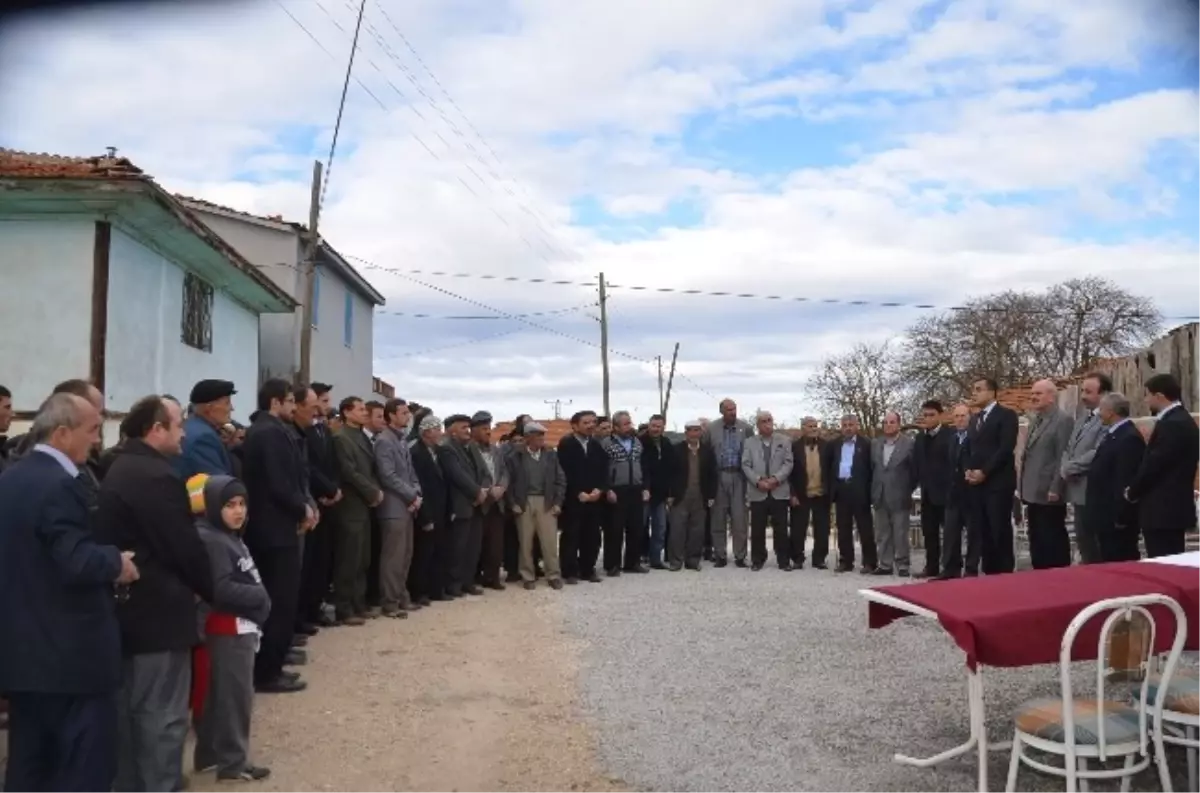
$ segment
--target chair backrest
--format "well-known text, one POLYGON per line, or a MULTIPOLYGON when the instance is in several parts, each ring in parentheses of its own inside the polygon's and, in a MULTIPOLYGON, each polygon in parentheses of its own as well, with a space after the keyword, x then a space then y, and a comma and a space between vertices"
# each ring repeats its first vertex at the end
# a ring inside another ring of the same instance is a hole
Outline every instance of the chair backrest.
POLYGON ((1122 683, 1141 682, 1149 672, 1142 660, 1147 652, 1147 648, 1153 646, 1154 624, 1140 612, 1130 612, 1128 619, 1119 619, 1114 626, 1107 643, 1108 668, 1106 677, 1108 683, 1122 683))
POLYGON ((1073 750, 1076 740, 1076 732, 1070 671, 1074 647, 1080 631, 1094 619, 1107 613, 1098 636, 1096 681, 1097 690, 1096 736, 1100 762, 1107 760, 1106 712, 1108 705, 1105 695, 1106 682, 1114 673, 1110 658, 1114 636, 1120 630, 1126 637, 1120 659, 1121 670, 1141 680, 1138 695, 1142 707, 1138 709, 1140 752, 1145 755, 1147 748, 1147 704, 1152 708, 1156 719, 1161 719, 1163 700, 1186 640, 1187 624, 1183 610, 1173 598, 1162 594, 1147 594, 1099 601, 1082 610, 1072 621, 1064 633, 1060 654, 1060 665, 1065 741, 1073 750), (1169 610, 1175 622, 1175 636, 1162 673, 1154 703, 1147 703, 1149 685, 1149 668, 1156 644, 1158 625, 1152 607, 1169 610))

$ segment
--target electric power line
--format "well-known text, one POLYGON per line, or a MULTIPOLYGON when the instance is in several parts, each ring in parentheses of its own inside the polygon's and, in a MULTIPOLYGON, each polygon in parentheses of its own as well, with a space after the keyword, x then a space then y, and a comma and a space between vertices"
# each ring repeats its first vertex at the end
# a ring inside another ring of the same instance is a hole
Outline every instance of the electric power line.
POLYGON ((401 358, 424 356, 433 353, 483 343, 521 332, 522 328, 511 328, 507 330, 459 342, 427 348, 418 351, 401 353, 397 355, 391 355, 377 357, 373 360, 382 361, 395 360, 401 358))
MULTIPOLYGON (((505 320, 509 317, 494 315, 436 315, 376 309, 373 313, 404 317, 410 319, 452 320, 467 320, 490 321, 505 320)), ((557 316, 587 309, 596 306, 597 302, 593 301, 585 304, 557 309, 517 314, 511 316, 518 318, 547 317, 557 316)))
POLYGON ((353 67, 366 6, 366 0, 361 0, 357 14, 357 19, 339 103, 328 156, 323 183, 317 208, 323 207, 331 176, 332 167, 343 117, 348 91, 353 72, 353 67))

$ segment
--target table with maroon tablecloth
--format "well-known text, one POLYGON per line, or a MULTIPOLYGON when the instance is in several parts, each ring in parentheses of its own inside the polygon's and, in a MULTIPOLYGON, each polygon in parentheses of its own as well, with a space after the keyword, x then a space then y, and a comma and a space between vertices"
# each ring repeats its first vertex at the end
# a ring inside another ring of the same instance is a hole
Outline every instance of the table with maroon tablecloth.
MULTIPOLYGON (((1178 601, 1189 618, 1187 649, 1196 650, 1200 636, 1200 577, 1195 569, 1172 565, 1128 562, 1022 572, 1015 574, 873 588, 878 592, 936 614, 938 620, 966 655, 968 666, 1017 667, 1058 662, 1062 638, 1069 624, 1083 609, 1100 600, 1149 594, 1165 594, 1178 601)), ((869 626, 876 629, 913 614, 897 606, 870 600, 868 614, 869 626)), ((1077 660, 1094 660, 1102 619, 1095 619, 1079 633, 1073 657, 1077 660)), ((1165 652, 1172 642, 1174 619, 1167 610, 1153 607, 1154 616, 1163 620, 1157 633, 1158 651, 1165 652)))
MULTIPOLYGON (((1059 663, 1062 639, 1072 621, 1086 608, 1101 600, 1153 594, 1168 595, 1180 604, 1188 621, 1185 649, 1200 650, 1200 575, 1193 560, 1177 562, 1173 559, 1161 564, 1134 562, 1093 565, 873 588, 859 591, 868 602, 868 626, 878 629, 900 618, 918 616, 937 620, 966 655, 970 732, 969 740, 927 759, 895 754, 896 762, 928 768, 976 749, 978 754, 978 790, 987 791, 987 752, 1007 748, 1007 744, 988 744, 984 709, 982 666, 1013 667, 1059 663)), ((1075 661, 1096 658, 1103 618, 1095 618, 1078 632, 1072 656, 1075 661)), ((1156 652, 1168 651, 1176 633, 1173 613, 1159 606, 1149 608, 1157 623, 1156 652)))

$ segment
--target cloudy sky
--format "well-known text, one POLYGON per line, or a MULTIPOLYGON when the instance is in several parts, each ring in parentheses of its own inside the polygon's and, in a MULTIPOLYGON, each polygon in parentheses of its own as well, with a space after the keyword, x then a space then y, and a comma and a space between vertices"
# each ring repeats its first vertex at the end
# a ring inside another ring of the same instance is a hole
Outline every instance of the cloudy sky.
MULTIPOLYGON (((1096 273, 1155 299, 1168 317, 1198 314, 1198 108, 1195 3, 1188 0, 890 0, 874 3, 851 0, 369 0, 321 229, 389 299, 376 321, 376 371, 404 395, 446 412, 487 407, 500 416, 553 414, 547 400, 563 399, 565 412, 601 404, 595 281, 602 270, 611 286, 612 405, 647 417, 659 403, 654 359, 681 344, 672 421, 715 413, 716 398, 727 395, 791 421, 806 411, 803 384, 816 362, 857 342, 898 336, 922 310, 880 303, 949 305, 1001 288, 1036 288, 1074 276, 1096 273), (630 290, 630 286, 804 297, 866 304, 779 301, 630 290), (471 274, 460 278, 413 274, 415 270, 471 274)), ((28 20, 0 31, 0 146, 89 156, 112 144, 169 189, 255 212, 306 218, 311 162, 327 153, 357 9, 353 0, 281 0, 277 2, 174 3, 28 20)))

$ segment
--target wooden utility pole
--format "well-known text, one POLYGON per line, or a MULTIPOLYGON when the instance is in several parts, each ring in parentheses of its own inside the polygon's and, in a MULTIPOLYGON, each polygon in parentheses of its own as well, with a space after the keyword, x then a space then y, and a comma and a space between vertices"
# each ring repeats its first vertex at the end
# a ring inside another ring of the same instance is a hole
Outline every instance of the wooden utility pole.
POLYGON ((602 271, 599 275, 600 342, 601 346, 602 369, 603 414, 610 417, 610 383, 608 337, 607 297, 605 276, 602 271))
POLYGON ((573 400, 568 400, 564 403, 562 399, 557 399, 553 400, 544 400, 544 403, 553 406, 555 420, 559 420, 562 418, 561 411, 562 406, 572 404, 573 400))
POLYGON ((659 413, 663 414, 665 409, 664 398, 664 386, 662 356, 656 356, 657 371, 659 398, 659 413))
POLYGON ((309 221, 303 265, 304 284, 302 310, 302 324, 300 342, 300 365, 297 379, 300 384, 309 384, 311 373, 311 360, 313 307, 316 273, 316 260, 319 240, 318 225, 320 209, 323 172, 323 166, 319 160, 314 162, 311 192, 309 221))
POLYGON ((675 345, 671 361, 665 396, 662 408, 662 412, 665 421, 669 404, 680 344, 677 342, 675 345))

